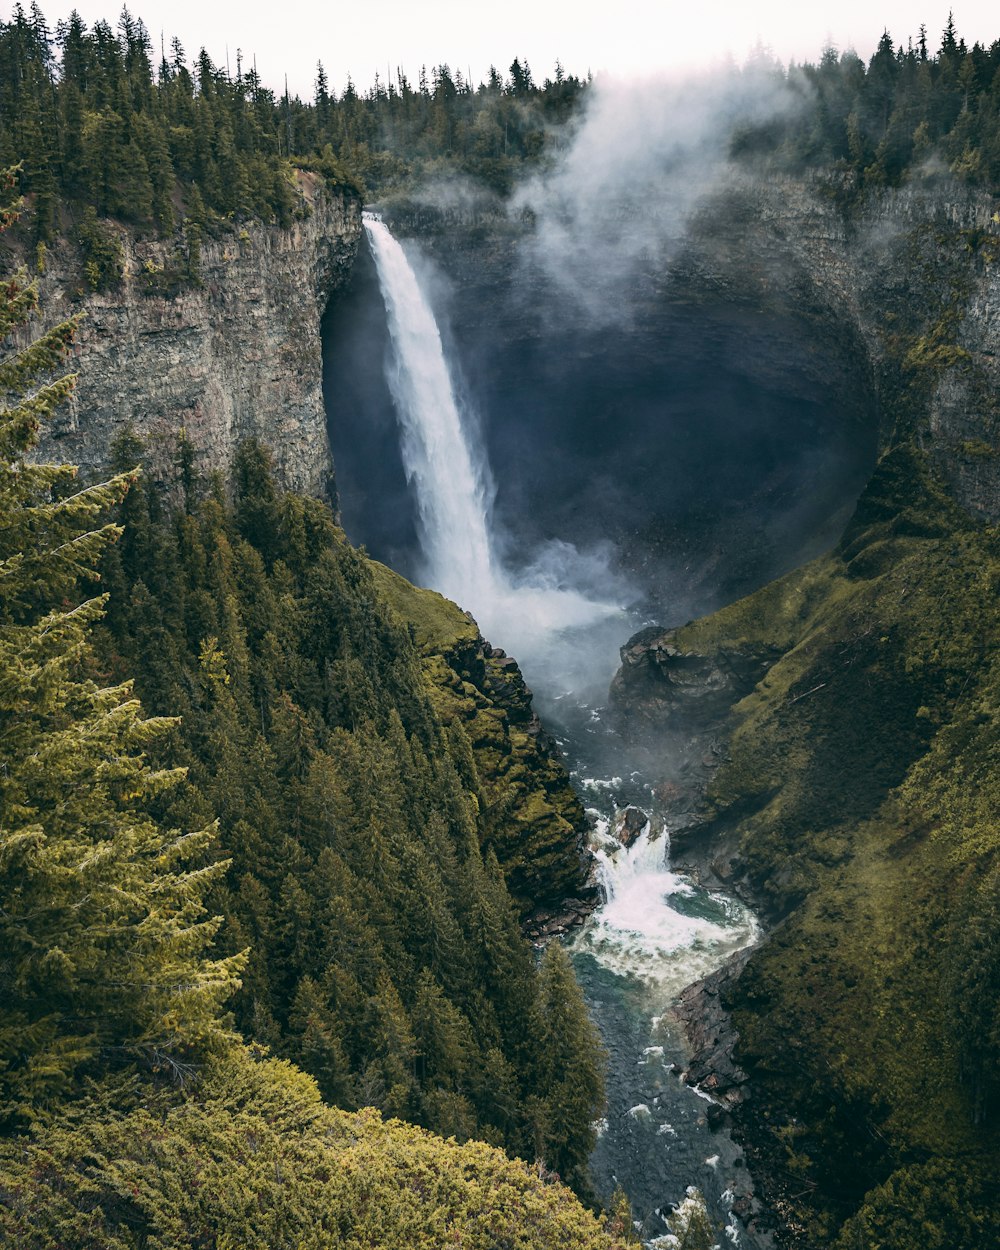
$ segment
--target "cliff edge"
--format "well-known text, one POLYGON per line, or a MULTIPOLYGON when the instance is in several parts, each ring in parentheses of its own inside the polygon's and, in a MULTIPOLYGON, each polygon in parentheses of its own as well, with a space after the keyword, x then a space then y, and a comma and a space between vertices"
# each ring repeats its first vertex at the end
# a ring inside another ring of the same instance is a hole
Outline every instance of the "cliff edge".
POLYGON ((130 425, 148 449, 146 469, 155 478, 163 477, 176 454, 177 438, 182 428, 195 449, 199 469, 228 471, 237 445, 251 436, 273 448, 278 477, 285 488, 318 496, 329 493, 333 474, 322 393, 320 318, 333 293, 347 280, 361 236, 361 205, 351 192, 330 188, 317 173, 296 171, 298 205, 290 228, 250 222, 228 234, 201 242, 200 278, 169 287, 162 278, 177 261, 174 240, 139 240, 123 227, 106 223, 121 245, 122 278, 107 290, 91 291, 82 276, 80 254, 72 242, 62 241, 47 251, 39 287, 47 321, 85 313, 73 353, 83 368, 72 403, 45 434, 38 456, 79 464, 83 472, 105 470, 113 440, 130 425))

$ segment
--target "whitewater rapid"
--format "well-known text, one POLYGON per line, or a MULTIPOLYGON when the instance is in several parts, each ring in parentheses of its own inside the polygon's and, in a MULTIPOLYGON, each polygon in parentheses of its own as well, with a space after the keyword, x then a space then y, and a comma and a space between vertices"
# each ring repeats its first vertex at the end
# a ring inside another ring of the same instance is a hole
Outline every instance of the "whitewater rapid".
POLYGON ((730 955, 756 940, 759 932, 754 915, 735 898, 702 889, 669 866, 669 833, 664 821, 649 819, 633 844, 627 847, 614 837, 608 816, 592 810, 596 828, 591 843, 605 905, 593 914, 574 944, 576 951, 589 954, 615 974, 643 984, 661 1008, 675 999, 682 989, 714 970, 730 955))

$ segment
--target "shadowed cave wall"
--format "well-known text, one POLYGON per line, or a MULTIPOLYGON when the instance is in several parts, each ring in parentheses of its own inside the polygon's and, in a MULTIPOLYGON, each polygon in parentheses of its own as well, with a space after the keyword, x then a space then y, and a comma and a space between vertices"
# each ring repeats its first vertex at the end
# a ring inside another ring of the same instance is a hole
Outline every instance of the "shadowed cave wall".
MULTIPOLYGON (((585 549, 609 542, 647 611, 663 619, 681 619, 743 594, 834 543, 874 463, 878 418, 864 349, 848 326, 816 314, 802 282, 707 290, 696 265, 649 278, 629 292, 628 308, 598 325, 526 260, 518 237, 459 233, 430 235, 406 245, 430 298, 472 419, 479 423, 496 490, 494 517, 506 561, 515 568, 526 563, 542 543, 558 538, 585 549)), ((414 509, 401 463, 396 419, 383 368, 390 345, 374 264, 364 244, 350 282, 329 306, 323 322, 324 388, 343 522, 350 537, 408 576, 417 574, 418 556, 414 509)))

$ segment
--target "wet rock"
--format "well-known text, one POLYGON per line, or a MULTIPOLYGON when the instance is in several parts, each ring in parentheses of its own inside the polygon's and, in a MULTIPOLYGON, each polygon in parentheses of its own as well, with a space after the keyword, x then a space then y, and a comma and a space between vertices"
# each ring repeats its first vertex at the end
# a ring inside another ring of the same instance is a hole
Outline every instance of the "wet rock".
POLYGON ((714 1103, 709 1105, 706 1114, 706 1119, 709 1126, 713 1132, 718 1131, 728 1125, 729 1119, 728 1113, 724 1107, 714 1103))
POLYGON ((643 810, 633 805, 628 805, 617 814, 615 822, 615 836, 620 843, 626 847, 631 847, 636 841, 649 823, 650 818, 643 810))
POLYGON ((721 1000, 724 989, 739 976, 751 955, 752 947, 736 953, 720 969, 684 990, 674 1011, 683 1024, 694 1053, 684 1077, 688 1084, 695 1085, 719 1100, 720 1105, 710 1105, 708 1121, 713 1130, 722 1125, 728 1110, 741 1102, 747 1075, 734 1058, 738 1034, 721 1000))

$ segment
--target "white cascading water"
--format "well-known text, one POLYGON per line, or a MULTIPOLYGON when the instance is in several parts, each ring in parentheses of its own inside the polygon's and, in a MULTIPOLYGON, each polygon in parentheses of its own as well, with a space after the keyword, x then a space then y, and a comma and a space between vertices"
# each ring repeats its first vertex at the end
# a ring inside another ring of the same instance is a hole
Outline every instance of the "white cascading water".
POLYGON ((716 968, 728 955, 755 940, 758 929, 752 913, 736 900, 703 891, 669 867, 669 836, 665 827, 655 830, 649 821, 630 848, 623 845, 611 835, 607 818, 598 818, 592 843, 601 887, 606 900, 581 933, 575 944, 614 972, 654 987, 658 997, 668 1001, 685 987, 716 968))
POLYGON ((537 651, 541 640, 554 631, 582 628, 620 613, 618 605, 596 601, 550 577, 529 573, 515 580, 502 568, 494 553, 489 530, 490 494, 483 466, 474 454, 447 363, 437 323, 402 247, 376 214, 363 214, 387 314, 394 361, 387 374, 401 430, 403 467, 416 499, 425 578, 428 584, 473 613, 485 635, 509 648, 519 657, 537 651))
POLYGON ((476 602, 493 594, 495 577, 491 547, 487 529, 488 496, 483 477, 470 452, 436 321, 401 246, 377 217, 365 213, 364 222, 371 244, 387 313, 396 365, 388 376, 401 427, 403 460, 407 478, 415 490, 423 552, 434 587, 459 602, 476 602))

